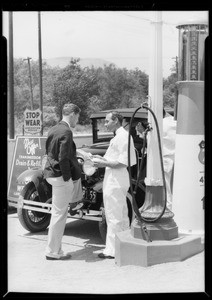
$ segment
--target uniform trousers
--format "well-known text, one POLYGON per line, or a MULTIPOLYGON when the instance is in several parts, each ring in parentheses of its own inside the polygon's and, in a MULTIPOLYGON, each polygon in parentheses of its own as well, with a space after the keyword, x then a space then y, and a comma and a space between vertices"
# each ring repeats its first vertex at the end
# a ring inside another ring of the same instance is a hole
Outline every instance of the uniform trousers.
POLYGON ((73 182, 71 178, 68 182, 63 180, 62 176, 49 178, 46 179, 48 183, 52 185, 52 202, 51 217, 48 234, 48 238, 46 250, 46 255, 52 257, 58 258, 65 254, 62 249, 62 239, 66 223, 68 211, 68 207, 69 203, 77 202, 82 199, 81 179, 73 182))
POLYGON ((167 203, 167 208, 172 211, 172 196, 173 198, 172 191, 172 187, 173 181, 172 183, 173 177, 173 168, 174 166, 173 159, 172 159, 168 157, 163 157, 164 171, 166 187, 167 203))
POLYGON ((126 168, 106 168, 103 184, 103 202, 104 200, 105 213, 107 225, 106 246, 103 252, 106 255, 115 256, 115 236, 117 232, 123 231, 129 229, 129 224, 128 209, 126 199, 127 194, 129 187, 129 176, 128 172, 126 168))

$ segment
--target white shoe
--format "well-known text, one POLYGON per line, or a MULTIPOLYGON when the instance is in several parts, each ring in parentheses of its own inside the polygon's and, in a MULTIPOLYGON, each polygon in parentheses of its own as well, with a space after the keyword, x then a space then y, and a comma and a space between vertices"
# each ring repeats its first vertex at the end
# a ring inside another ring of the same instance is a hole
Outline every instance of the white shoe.
POLYGON ((71 257, 71 254, 65 254, 59 257, 54 257, 46 255, 46 260, 67 260, 71 259, 72 255, 71 257))

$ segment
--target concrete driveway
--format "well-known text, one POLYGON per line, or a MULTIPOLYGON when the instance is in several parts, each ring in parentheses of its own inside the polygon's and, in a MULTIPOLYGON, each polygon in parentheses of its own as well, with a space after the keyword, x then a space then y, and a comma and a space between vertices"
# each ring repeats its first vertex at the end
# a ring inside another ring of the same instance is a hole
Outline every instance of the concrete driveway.
POLYGON ((77 220, 68 218, 63 241, 63 249, 68 252, 72 252, 72 259, 67 261, 46 261, 44 254, 47 238, 47 231, 34 234, 28 232, 20 225, 17 214, 18 213, 8 214, 8 292, 52 293, 94 294, 161 293, 204 292, 204 251, 184 261, 159 264, 148 267, 143 267, 130 265, 120 267, 115 264, 114 260, 103 260, 98 257, 98 253, 102 252, 104 245, 99 234, 98 227, 98 223, 94 221, 77 220))

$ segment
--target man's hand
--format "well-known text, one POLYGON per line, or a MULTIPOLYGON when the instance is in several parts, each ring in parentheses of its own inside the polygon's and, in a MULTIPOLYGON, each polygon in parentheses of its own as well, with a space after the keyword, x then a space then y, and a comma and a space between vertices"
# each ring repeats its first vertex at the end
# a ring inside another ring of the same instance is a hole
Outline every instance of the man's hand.
POLYGON ((101 159, 106 160, 105 158, 99 155, 92 155, 92 158, 97 158, 101 159))
POLYGON ((107 160, 99 155, 93 155, 92 160, 94 164, 95 167, 97 168, 106 167, 106 164, 107 160))
POLYGON ((111 159, 111 161, 104 158, 105 157, 98 156, 98 158, 93 158, 92 161, 94 162, 94 166, 97 168, 109 167, 112 168, 120 168, 127 167, 127 166, 117 161, 112 161, 111 159))

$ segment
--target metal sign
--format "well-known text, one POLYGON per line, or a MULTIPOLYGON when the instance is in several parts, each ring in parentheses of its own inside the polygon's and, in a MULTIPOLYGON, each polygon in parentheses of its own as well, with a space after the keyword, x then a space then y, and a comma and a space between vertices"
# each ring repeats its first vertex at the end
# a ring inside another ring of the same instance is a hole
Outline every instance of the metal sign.
POLYGON ((11 200, 18 199, 20 193, 24 186, 23 184, 17 184, 17 177, 27 169, 37 168, 41 168, 42 157, 45 153, 45 147, 46 137, 40 137, 30 136, 24 137, 20 136, 22 137, 17 137, 16 143, 14 151, 12 165, 11 169, 10 174, 8 189, 8 199, 11 200))
POLYGON ((42 113, 40 109, 32 110, 26 109, 24 112, 24 131, 27 133, 32 134, 39 133, 41 132, 42 126, 41 115, 42 113))

